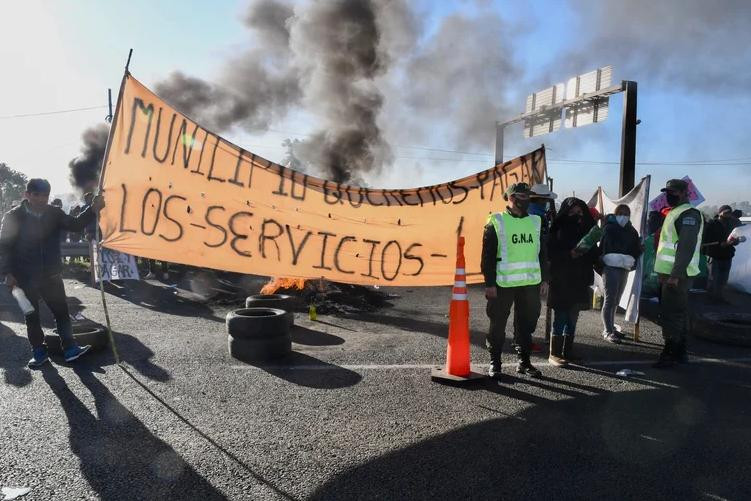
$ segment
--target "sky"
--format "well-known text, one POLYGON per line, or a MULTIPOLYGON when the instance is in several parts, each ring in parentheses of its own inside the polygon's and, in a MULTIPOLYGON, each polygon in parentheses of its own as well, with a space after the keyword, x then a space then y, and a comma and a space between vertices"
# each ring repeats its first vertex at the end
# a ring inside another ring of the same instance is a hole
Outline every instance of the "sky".
MULTIPOLYGON (((751 199, 751 151, 747 121, 751 106, 748 66, 750 44, 739 38, 747 29, 751 4, 722 0, 707 12, 698 0, 664 1, 658 8, 636 2, 591 2, 587 0, 493 1, 421 1, 408 2, 418 15, 422 26, 415 47, 428 46, 449 17, 464 16, 474 22, 493 14, 501 20, 499 40, 485 39, 472 55, 481 65, 467 64, 466 85, 441 90, 448 95, 435 96, 433 114, 415 116, 413 125, 397 124, 400 110, 408 109, 399 96, 435 91, 435 84, 401 78, 391 80, 381 121, 395 156, 393 164, 363 177, 369 186, 387 188, 421 186, 459 178, 492 166, 494 127, 486 115, 476 125, 482 131, 469 139, 453 132, 463 99, 469 100, 475 72, 482 71, 482 59, 503 53, 508 65, 505 73, 478 76, 478 85, 496 82, 500 122, 523 111, 526 95, 603 65, 614 64, 614 81, 633 80, 639 83, 637 150, 637 179, 651 174, 654 193, 668 178, 691 176, 710 205, 751 199), (442 100, 455 106, 442 112, 442 100), (654 7, 662 17, 655 21, 654 7)), ((31 177, 49 178, 57 195, 74 191, 69 182, 68 162, 80 153, 82 131, 105 119, 108 87, 116 95, 129 48, 135 49, 129 71, 151 89, 175 70, 213 82, 233 56, 254 43, 242 21, 248 1, 191 2, 185 1, 4 0, 0 28, 0 160, 31 177)), ((616 95, 610 101, 610 115, 607 122, 524 140, 519 125, 506 130, 506 159, 546 144, 549 175, 555 179, 555 191, 564 196, 574 194, 587 200, 600 184, 610 195, 617 195, 621 136, 622 96, 616 95)), ((229 140, 271 160, 281 162, 285 154, 283 139, 304 139, 320 126, 318 115, 301 107, 276 120, 268 131, 229 130, 222 134, 229 140)), ((457 55, 446 53, 445 64, 456 64, 457 55)), ((474 24, 464 24, 471 38, 474 24)))

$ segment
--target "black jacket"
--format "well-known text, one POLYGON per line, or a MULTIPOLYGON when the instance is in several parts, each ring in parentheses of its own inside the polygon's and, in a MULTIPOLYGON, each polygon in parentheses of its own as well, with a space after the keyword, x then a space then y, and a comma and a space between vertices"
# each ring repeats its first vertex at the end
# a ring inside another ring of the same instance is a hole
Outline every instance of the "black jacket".
POLYGON ((706 224, 703 241, 705 243, 714 244, 704 246, 703 250, 706 255, 715 259, 732 259, 735 254, 735 246, 721 246, 716 242, 725 242, 734 228, 736 227, 731 220, 726 220, 720 217, 716 217, 706 224))
POLYGON ((641 250, 640 241, 638 233, 633 226, 630 221, 626 225, 622 227, 616 221, 615 216, 609 215, 603 228, 603 233, 600 240, 600 251, 602 255, 609 254, 622 254, 629 255, 636 259, 641 255, 641 250))
POLYGON ((597 246, 593 247, 585 254, 575 259, 571 257, 571 251, 595 224, 585 203, 578 199, 571 197, 563 201, 557 217, 552 226, 548 242, 548 256, 550 260, 550 287, 548 303, 552 309, 569 309, 589 303, 589 286, 593 285, 594 277, 593 266, 599 253, 597 246), (567 217, 567 212, 575 205, 581 206, 584 215, 580 221, 572 220, 567 217))
POLYGON ((20 283, 59 273, 62 267, 60 247, 61 232, 66 231, 79 232, 95 218, 95 212, 90 209, 84 210, 79 216, 75 217, 66 214, 59 208, 47 205, 39 218, 28 211, 28 202, 24 200, 22 204, 8 212, 3 218, 0 230, 0 274, 12 273, 20 283))

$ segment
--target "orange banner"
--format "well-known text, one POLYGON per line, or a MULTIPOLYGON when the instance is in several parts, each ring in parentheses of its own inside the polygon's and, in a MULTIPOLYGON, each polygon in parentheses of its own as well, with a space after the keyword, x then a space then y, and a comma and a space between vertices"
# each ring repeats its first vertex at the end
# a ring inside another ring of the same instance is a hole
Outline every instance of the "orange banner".
POLYGON ((138 256, 201 267, 266 276, 321 278, 348 283, 410 286, 451 285, 454 281, 457 231, 466 237, 467 282, 481 282, 480 259, 483 226, 489 213, 504 209, 503 191, 513 182, 541 183, 545 176, 545 156, 542 148, 488 170, 444 184, 412 189, 373 189, 337 184, 280 166, 232 144, 180 114, 130 75, 124 78, 102 180, 107 207, 102 211, 100 222, 105 247, 138 256))

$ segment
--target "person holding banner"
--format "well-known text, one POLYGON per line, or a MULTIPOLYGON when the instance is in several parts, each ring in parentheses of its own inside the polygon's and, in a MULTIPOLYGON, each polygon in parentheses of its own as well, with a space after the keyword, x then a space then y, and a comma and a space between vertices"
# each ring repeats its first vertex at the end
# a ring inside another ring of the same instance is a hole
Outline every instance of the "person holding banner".
POLYGON ((514 343, 518 361, 516 372, 539 378, 542 373, 530 363, 531 335, 535 331, 541 308, 540 294, 543 277, 544 249, 541 245, 541 217, 528 214, 530 187, 525 183, 514 183, 506 191, 503 198, 509 202, 505 212, 491 214, 484 229, 481 266, 485 282, 486 312, 490 320, 490 326, 486 339, 486 345, 490 354, 491 362, 488 374, 492 379, 501 379, 501 356, 507 321, 513 304, 514 307, 514 343))
POLYGON ((11 289, 21 289, 31 305, 25 317, 29 341, 33 351, 33 357, 27 365, 33 369, 48 362, 48 354, 38 312, 39 300, 44 300, 55 317, 57 331, 62 343, 63 355, 66 362, 75 360, 88 351, 89 346, 78 346, 74 339, 61 272, 62 266, 60 247, 60 234, 65 231, 79 232, 95 218, 95 213, 104 208, 104 199, 100 196, 94 197, 91 207, 75 218, 66 214, 59 208, 48 204, 50 189, 49 181, 42 179, 31 179, 27 184, 24 203, 10 211, 4 216, 0 230, 0 271, 5 277, 5 283, 11 289))
POLYGON ((638 232, 630 222, 631 211, 628 205, 620 204, 615 209, 614 214, 607 215, 600 242, 601 261, 603 265, 602 276, 604 288, 604 298, 602 312, 603 331, 602 335, 605 340, 612 343, 620 343, 625 336, 616 329, 614 321, 616 312, 626 285, 629 272, 635 270, 637 261, 642 252, 642 248, 638 232))
POLYGON ((672 178, 661 191, 665 193, 671 210, 667 214, 662 226, 655 262, 655 271, 658 275, 661 286, 660 302, 662 331, 665 345, 654 367, 664 368, 687 362, 686 342, 689 321, 688 314, 688 294, 693 278, 699 274, 700 251, 704 222, 701 213, 689 203, 689 194, 687 181, 672 178))

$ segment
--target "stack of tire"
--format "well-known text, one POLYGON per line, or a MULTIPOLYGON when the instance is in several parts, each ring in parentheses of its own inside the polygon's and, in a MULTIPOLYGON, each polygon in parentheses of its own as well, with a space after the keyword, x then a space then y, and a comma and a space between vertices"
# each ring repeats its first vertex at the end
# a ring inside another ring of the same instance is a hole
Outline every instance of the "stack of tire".
POLYGON ((286 306, 285 301, 291 301, 290 296, 274 295, 260 295, 247 298, 246 303, 246 308, 229 312, 226 318, 229 352, 233 358, 247 362, 264 362, 283 357, 291 352, 290 328, 294 321, 293 313, 274 306, 286 306))
POLYGON ((288 323, 291 328, 294 324, 294 311, 295 300, 292 296, 281 294, 258 294, 247 297, 245 305, 246 308, 263 307, 279 309, 284 310, 288 323))

